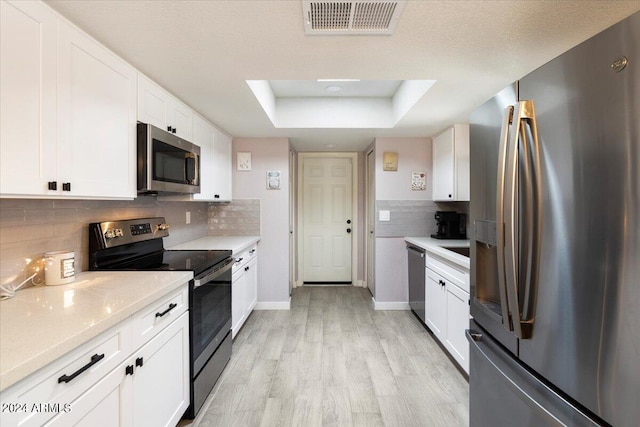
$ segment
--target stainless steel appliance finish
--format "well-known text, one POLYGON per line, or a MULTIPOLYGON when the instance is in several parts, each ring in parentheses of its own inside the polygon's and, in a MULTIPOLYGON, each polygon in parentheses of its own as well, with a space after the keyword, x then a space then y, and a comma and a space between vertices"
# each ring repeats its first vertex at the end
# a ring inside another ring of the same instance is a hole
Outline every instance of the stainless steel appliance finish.
POLYGON ((182 139, 168 132, 149 124, 137 123, 137 181, 139 194, 169 194, 200 193, 200 147, 188 141, 182 139))
POLYGON ((517 419, 519 425, 590 425, 640 426, 640 368, 640 220, 640 13, 635 14, 536 70, 479 108, 471 117, 471 213, 472 218, 471 271, 472 315, 477 323, 472 329, 485 337, 471 342, 471 425, 514 425, 504 420, 517 419), (513 394, 539 381, 541 395, 528 401, 554 415, 550 396, 555 393, 567 406, 559 412, 585 414, 591 421, 580 418, 544 417, 519 422, 526 411, 513 402, 513 394), (499 361, 532 374, 528 377, 506 369, 509 385, 489 392, 481 386, 496 383, 489 378, 500 376, 499 361), (498 344, 483 353, 473 350, 476 344, 495 340, 498 344), (494 412, 498 418, 484 422, 481 413, 494 412), (514 417, 499 418, 511 410, 514 417))
POLYGON ((193 271, 194 277, 189 283, 189 355, 191 382, 190 389, 190 405, 187 411, 187 417, 194 418, 209 394, 230 358, 231 352, 231 305, 232 269, 235 261, 231 256, 231 251, 218 250, 196 251, 164 250, 163 238, 169 235, 169 224, 161 217, 128 220, 110 221, 89 224, 89 269, 94 270, 134 270, 167 271, 176 270, 193 271))
POLYGON ((425 320, 425 250, 421 248, 408 244, 407 245, 408 256, 409 294, 409 305, 413 312, 421 319, 424 324, 425 320))

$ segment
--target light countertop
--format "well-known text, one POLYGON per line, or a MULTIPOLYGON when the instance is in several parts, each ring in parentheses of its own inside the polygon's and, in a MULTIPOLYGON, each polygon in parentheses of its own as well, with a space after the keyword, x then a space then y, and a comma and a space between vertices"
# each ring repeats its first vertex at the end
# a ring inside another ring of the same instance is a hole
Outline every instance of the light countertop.
POLYGON ((443 246, 454 247, 469 247, 470 243, 469 240, 448 240, 436 239, 429 237, 405 237, 405 241, 421 248, 422 248, 431 253, 441 257, 462 267, 468 270, 470 269, 470 259, 464 256, 443 248, 443 246))
POLYGON ((83 272, 76 275, 75 281, 67 285, 31 287, 17 292, 15 297, 0 302, 0 391, 8 387, 131 316, 143 308, 187 283, 193 276, 193 272, 157 272, 153 271, 135 272, 83 272))
POLYGON ((233 255, 235 255, 261 240, 261 236, 208 236, 167 248, 165 249, 174 250, 231 250, 233 255))

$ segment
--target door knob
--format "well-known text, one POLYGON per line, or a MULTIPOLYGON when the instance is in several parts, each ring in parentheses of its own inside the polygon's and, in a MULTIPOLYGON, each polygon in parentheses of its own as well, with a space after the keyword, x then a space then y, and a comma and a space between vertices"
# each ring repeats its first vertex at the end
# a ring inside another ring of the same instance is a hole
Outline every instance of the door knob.
POLYGON ((346 229, 347 233, 351 233, 351 228, 348 228, 346 229))
POLYGON ((350 219, 346 221, 348 223, 346 224, 351 224, 351 220, 350 219))

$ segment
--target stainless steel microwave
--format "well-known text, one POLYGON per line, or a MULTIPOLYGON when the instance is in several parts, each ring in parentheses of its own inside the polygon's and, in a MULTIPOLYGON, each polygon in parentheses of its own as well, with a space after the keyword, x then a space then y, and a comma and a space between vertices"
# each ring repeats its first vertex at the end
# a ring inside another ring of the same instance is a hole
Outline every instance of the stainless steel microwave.
POLYGON ((200 193, 200 147, 175 135, 149 124, 137 123, 137 189, 139 194, 171 194, 200 193))

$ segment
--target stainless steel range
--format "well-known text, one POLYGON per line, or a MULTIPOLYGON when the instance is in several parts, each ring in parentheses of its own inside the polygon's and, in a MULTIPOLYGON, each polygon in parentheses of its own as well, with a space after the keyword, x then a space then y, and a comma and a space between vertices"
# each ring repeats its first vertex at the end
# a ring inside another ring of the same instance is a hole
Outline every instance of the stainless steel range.
POLYGON ((189 284, 190 367, 191 381, 191 399, 187 417, 194 418, 209 394, 230 358, 232 345, 231 326, 231 270, 234 262, 230 251, 211 250, 207 251, 165 250, 162 238, 169 235, 169 227, 163 217, 92 223, 89 227, 89 270, 172 270, 193 271, 194 277, 189 284))

